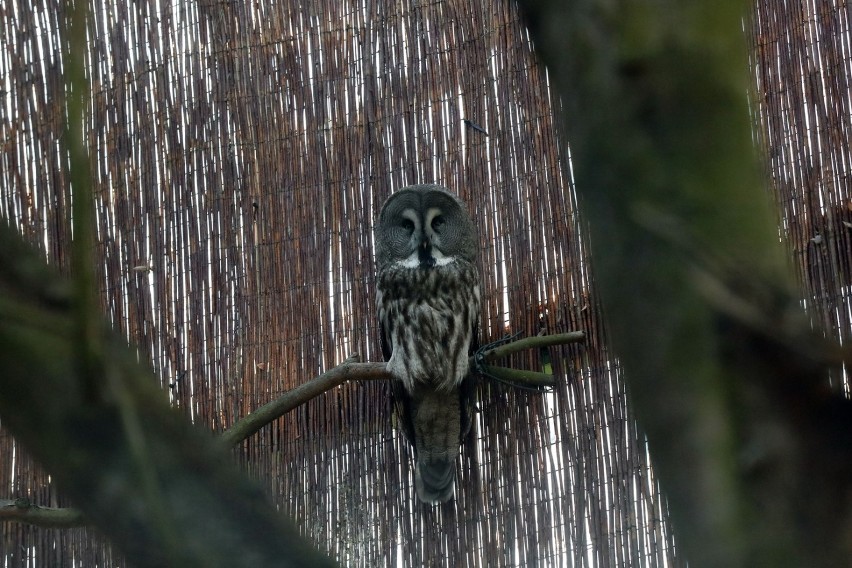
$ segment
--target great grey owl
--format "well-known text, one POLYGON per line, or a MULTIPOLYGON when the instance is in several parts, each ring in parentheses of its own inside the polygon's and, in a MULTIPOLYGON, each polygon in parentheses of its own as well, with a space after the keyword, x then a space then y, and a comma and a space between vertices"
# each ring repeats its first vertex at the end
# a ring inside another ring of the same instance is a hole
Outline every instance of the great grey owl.
POLYGON ((429 503, 445 502, 452 497, 459 446, 470 427, 470 408, 472 392, 469 358, 475 347, 480 307, 480 288, 476 261, 478 246, 475 228, 461 200, 441 185, 416 185, 401 189, 386 201, 376 222, 377 302, 383 353, 393 380, 395 408, 404 433, 415 451, 415 487, 420 500, 429 503))

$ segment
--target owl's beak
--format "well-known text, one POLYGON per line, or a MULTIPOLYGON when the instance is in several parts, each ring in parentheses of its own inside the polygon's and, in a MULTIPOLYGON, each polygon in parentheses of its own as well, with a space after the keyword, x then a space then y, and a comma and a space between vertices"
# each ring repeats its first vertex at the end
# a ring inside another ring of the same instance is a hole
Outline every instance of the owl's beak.
POLYGON ((427 238, 425 238, 421 241, 418 253, 421 268, 432 268, 435 264, 435 260, 431 253, 431 241, 427 238))

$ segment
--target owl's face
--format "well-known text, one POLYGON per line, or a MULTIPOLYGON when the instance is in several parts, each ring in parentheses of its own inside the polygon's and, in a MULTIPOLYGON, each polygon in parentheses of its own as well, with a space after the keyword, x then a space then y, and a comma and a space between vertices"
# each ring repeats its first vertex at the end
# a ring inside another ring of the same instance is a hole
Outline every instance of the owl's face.
POLYGON ((376 249, 377 265, 380 270, 396 263, 409 268, 429 268, 448 264, 458 259, 474 262, 477 252, 475 229, 461 200, 441 185, 416 185, 402 189, 391 196, 383 206, 376 227, 376 249))

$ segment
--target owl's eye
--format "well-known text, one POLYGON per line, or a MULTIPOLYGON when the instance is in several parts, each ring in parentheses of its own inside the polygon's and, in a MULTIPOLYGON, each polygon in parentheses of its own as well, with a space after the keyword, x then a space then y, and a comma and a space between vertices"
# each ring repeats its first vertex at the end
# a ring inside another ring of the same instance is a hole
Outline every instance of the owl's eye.
POLYGON ((413 232, 415 227, 413 222, 409 219, 403 219, 400 225, 404 229, 409 233, 413 232))
POLYGON ((431 222, 431 226, 433 230, 438 231, 446 222, 445 218, 441 215, 436 215, 431 222))

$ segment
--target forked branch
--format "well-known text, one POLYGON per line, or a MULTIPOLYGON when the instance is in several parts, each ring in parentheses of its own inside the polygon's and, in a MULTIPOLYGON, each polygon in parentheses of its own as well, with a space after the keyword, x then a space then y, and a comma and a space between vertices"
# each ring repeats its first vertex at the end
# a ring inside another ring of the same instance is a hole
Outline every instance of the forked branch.
MULTIPOLYGON (((286 392, 277 398, 240 419, 221 435, 223 440, 230 446, 234 446, 274 420, 323 393, 349 380, 387 380, 392 378, 386 369, 385 363, 369 362, 357 362, 357 356, 352 356, 344 362, 312 380, 286 392)), ((481 361, 493 361, 523 350, 579 342, 585 340, 585 332, 580 331, 551 335, 528 337, 507 343, 481 353, 481 361)), ((530 371, 489 366, 485 366, 488 375, 523 386, 538 387, 555 385, 555 381, 552 375, 530 371)), ((477 367, 472 356, 471 367, 477 367)))
MULTIPOLYGON (((392 378, 383 362, 358 362, 358 356, 351 356, 346 361, 313 379, 284 393, 276 399, 250 413, 238 421, 220 435, 221 440, 230 447, 235 446, 278 418, 325 392, 350 380, 387 380, 392 378)), ((579 342, 585 340, 585 332, 574 332, 522 338, 482 351, 479 356, 480 366, 485 372, 484 379, 493 378, 518 385, 536 388, 555 385, 555 380, 551 374, 481 364, 487 361, 494 361, 525 350, 579 342)), ((65 528, 87 525, 87 521, 79 510, 72 508, 39 507, 26 500, 12 500, 0 499, 0 521, 16 521, 44 527, 65 528)), ((475 362, 472 356, 470 365, 475 366, 475 362)))

